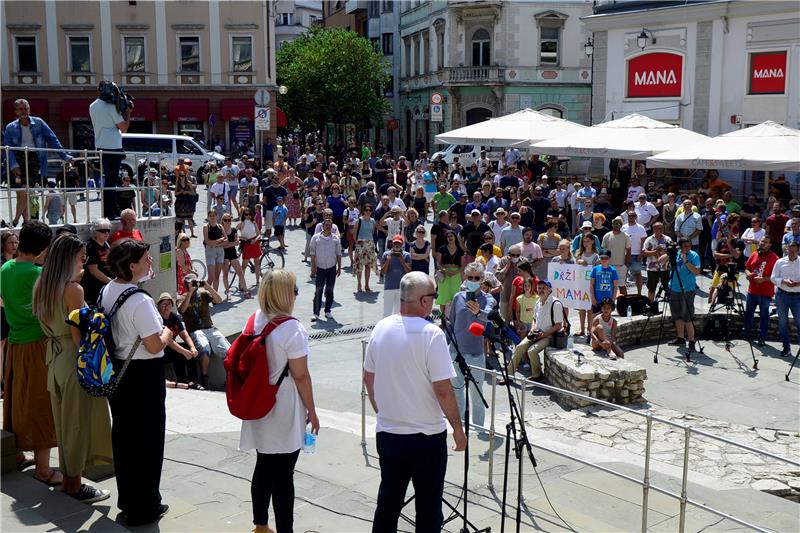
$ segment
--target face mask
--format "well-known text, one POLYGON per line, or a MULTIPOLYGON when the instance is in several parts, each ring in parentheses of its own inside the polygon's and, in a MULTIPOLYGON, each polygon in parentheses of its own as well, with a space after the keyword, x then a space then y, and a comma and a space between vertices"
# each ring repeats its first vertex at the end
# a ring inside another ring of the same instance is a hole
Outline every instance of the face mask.
POLYGON ((519 262, 519 257, 515 257, 511 258, 511 263, 515 265, 519 262))
POLYGON ((467 280, 465 283, 465 288, 467 292, 476 292, 479 290, 480 286, 480 282, 471 280, 467 280))

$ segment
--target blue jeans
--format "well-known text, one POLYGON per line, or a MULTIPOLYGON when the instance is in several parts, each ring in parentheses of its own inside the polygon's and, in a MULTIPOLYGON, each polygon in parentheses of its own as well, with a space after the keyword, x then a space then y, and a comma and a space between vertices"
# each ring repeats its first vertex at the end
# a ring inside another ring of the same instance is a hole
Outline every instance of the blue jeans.
MULTIPOLYGON (((461 419, 465 421, 465 395, 466 397, 465 379, 458 366, 455 362, 456 354, 455 348, 451 346, 450 350, 456 372, 456 377, 452 378, 451 381, 455 394, 461 419)), ((485 418, 485 408, 474 384, 470 384, 470 408, 471 420, 474 425, 483 426, 485 418)), ((467 364, 481 368, 485 368, 486 362, 484 354, 472 354, 462 353, 467 364)), ((475 379, 481 389, 484 381, 484 373, 475 369, 471 369, 475 379)))
POLYGON ((769 323, 769 306, 772 298, 768 296, 759 296, 748 293, 746 297, 746 306, 744 318, 743 334, 745 338, 749 338, 756 307, 758 307, 760 316, 759 327, 759 333, 758 338, 764 340, 766 336, 769 323))
POLYGON ((789 313, 791 310, 796 328, 800 333, 800 294, 792 294, 783 292, 779 289, 776 293, 776 301, 779 323, 779 333, 784 349, 790 349, 790 341, 788 325, 789 313))

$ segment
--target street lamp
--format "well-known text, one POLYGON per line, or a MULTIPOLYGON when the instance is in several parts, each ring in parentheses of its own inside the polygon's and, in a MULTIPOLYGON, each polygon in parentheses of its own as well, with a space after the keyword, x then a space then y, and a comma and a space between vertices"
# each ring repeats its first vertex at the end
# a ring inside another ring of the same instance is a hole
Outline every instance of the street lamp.
POLYGON ((590 72, 591 72, 590 79, 590 107, 589 124, 591 127, 593 120, 593 74, 594 54, 593 56, 594 48, 593 39, 589 36, 584 44, 584 51, 588 58, 589 57, 591 61, 590 72))
POLYGON ((278 93, 281 95, 286 95, 288 92, 288 88, 284 85, 280 85, 278 88, 278 93))
POLYGON ((648 39, 652 37, 652 42, 655 43, 655 39, 653 36, 652 31, 643 28, 641 32, 637 37, 637 45, 641 50, 645 49, 648 43, 648 39))
POLYGON ((586 55, 591 57, 593 54, 593 40, 589 37, 584 45, 584 50, 586 55))

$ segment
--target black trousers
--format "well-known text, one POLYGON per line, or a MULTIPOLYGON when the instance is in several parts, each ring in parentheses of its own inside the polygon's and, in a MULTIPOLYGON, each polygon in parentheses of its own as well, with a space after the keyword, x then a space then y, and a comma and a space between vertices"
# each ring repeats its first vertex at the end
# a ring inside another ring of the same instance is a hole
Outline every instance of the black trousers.
POLYGON ((121 164, 125 157, 124 152, 104 152, 102 158, 102 169, 104 180, 103 208, 104 216, 110 219, 118 219, 120 214, 117 198, 117 190, 107 190, 111 188, 119 187, 120 183, 119 175, 120 175, 121 164))
POLYGON ((334 298, 334 287, 336 279, 336 274, 337 266, 327 268, 317 268, 315 279, 315 294, 313 304, 313 315, 319 315, 322 304, 323 289, 324 290, 325 300, 325 312, 327 313, 331 311, 334 298))
POLYGON ((273 529, 282 533, 293 533, 293 507, 295 495, 293 479, 294 470, 300 451, 299 449, 291 453, 262 454, 257 452, 257 459, 251 483, 251 496, 253 508, 253 524, 258 525, 268 525, 270 499, 272 500, 275 517, 275 525, 273 529))
POLYGON ((176 351, 167 347, 164 351, 163 363, 167 364, 171 363, 175 373, 176 381, 180 383, 188 383, 192 382, 199 383, 197 358, 188 360, 176 351))
MULTIPOLYGON (((109 399, 113 420, 112 431, 112 445, 118 494, 118 508, 126 514, 126 520, 131 523, 145 523, 157 520, 161 497, 159 489, 164 455, 166 414, 165 409, 165 380, 161 358, 142 360, 132 360, 113 395, 109 399)), ((122 365, 120 360, 114 360, 114 366, 117 372, 122 365)))
POLYGON ((372 531, 376 533, 396 532, 399 519, 409 481, 413 483, 415 493, 416 533, 441 532, 443 519, 442 498, 447 462, 447 431, 433 435, 417 434, 403 435, 380 432, 376 433, 381 473, 381 479, 372 531))

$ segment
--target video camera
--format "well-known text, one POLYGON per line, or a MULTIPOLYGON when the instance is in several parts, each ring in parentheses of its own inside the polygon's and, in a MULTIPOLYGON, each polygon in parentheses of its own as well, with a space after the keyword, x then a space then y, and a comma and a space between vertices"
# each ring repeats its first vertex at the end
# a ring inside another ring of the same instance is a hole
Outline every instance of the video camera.
POLYGON ((105 102, 113 104, 121 115, 134 107, 134 97, 128 94, 114 82, 106 80, 104 80, 99 83, 98 89, 100 94, 99 99, 105 102))
POLYGON ((676 267, 679 248, 678 244, 670 241, 666 243, 666 252, 668 256, 670 265, 673 269, 676 267))

